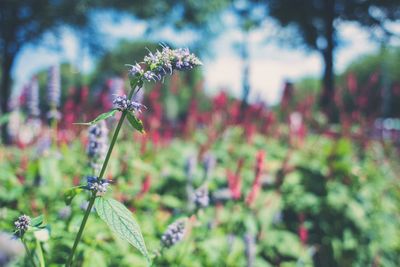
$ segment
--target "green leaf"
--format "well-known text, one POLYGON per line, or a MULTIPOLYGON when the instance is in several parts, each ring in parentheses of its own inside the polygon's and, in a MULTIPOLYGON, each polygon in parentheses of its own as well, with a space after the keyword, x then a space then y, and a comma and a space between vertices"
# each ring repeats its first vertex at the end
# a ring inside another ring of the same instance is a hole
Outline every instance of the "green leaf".
POLYGON ((42 215, 38 216, 32 219, 31 222, 31 226, 36 227, 40 226, 43 222, 44 217, 45 216, 42 215))
POLYGON ((82 186, 76 186, 78 187, 74 187, 67 189, 64 193, 64 200, 66 204, 66 205, 70 205, 74 197, 78 194, 83 190, 82 186))
POLYGON ((136 221, 133 217, 131 213, 126 207, 116 200, 102 197, 97 197, 95 203, 95 208, 97 213, 102 220, 105 221, 112 231, 117 234, 120 238, 127 241, 141 252, 146 258, 150 263, 150 260, 145 243, 143 237, 141 233, 140 227, 136 221))
POLYGON ((84 125, 91 125, 95 124, 100 121, 104 120, 110 117, 114 116, 114 114, 119 110, 115 109, 113 109, 109 111, 101 114, 98 116, 93 120, 89 122, 83 123, 75 123, 73 124, 84 125))
POLYGON ((2 125, 8 122, 10 118, 10 114, 12 113, 9 113, 5 114, 1 116, 0 117, 0 125, 2 125))
POLYGON ((141 133, 145 133, 144 127, 142 121, 134 116, 132 113, 127 113, 127 118, 132 127, 137 130, 141 133))

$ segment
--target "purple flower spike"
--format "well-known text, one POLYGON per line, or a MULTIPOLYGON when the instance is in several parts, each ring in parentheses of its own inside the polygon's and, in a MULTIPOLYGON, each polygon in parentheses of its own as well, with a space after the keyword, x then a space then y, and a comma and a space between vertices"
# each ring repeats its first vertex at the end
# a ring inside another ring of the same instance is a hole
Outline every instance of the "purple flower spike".
POLYGON ((31 218, 29 216, 25 215, 21 215, 14 223, 17 230, 24 232, 28 230, 29 227, 31 222, 31 218))

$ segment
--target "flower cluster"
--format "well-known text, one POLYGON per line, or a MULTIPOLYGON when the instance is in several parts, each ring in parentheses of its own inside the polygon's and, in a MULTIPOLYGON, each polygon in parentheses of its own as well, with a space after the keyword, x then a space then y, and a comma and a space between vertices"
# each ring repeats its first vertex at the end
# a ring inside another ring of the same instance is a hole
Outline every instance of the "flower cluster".
POLYGON ((95 192, 99 194, 104 194, 107 190, 109 184, 108 180, 104 179, 100 179, 96 176, 88 176, 86 177, 87 181, 87 189, 95 192))
POLYGON ((208 153, 204 156, 203 160, 203 164, 205 172, 206 176, 205 174, 206 179, 210 179, 211 178, 211 174, 215 167, 216 163, 216 159, 214 155, 210 153, 208 153))
POLYGON ((129 100, 125 95, 121 96, 118 96, 114 98, 113 102, 114 108, 118 109, 120 111, 125 111, 136 112, 141 112, 141 109, 146 107, 144 105, 138 102, 131 100, 129 100))
POLYGON ((247 263, 247 266, 255 266, 256 247, 256 239, 254 235, 249 233, 246 233, 244 236, 245 250, 246 259, 247 263))
POLYGON ((197 163, 197 160, 195 156, 193 154, 186 159, 185 168, 185 172, 188 180, 191 181, 193 180, 194 175, 197 163))
POLYGON ((66 206, 62 208, 58 211, 58 217, 63 220, 64 220, 68 219, 71 215, 72 211, 71 206, 66 206))
POLYGON ((28 89, 27 94, 27 104, 28 112, 29 116, 34 117, 36 117, 40 115, 39 102, 39 87, 38 83, 37 78, 32 78, 27 89, 28 89))
POLYGON ((140 75, 140 76, 144 74, 144 71, 139 64, 136 63, 135 65, 126 64, 126 66, 130 67, 129 72, 130 75, 133 76, 140 75))
POLYGON ((50 107, 58 107, 60 104, 61 90, 60 71, 59 66, 53 66, 49 69, 48 74, 48 80, 47 97, 50 107))
POLYGON ((142 68, 142 66, 138 64, 132 65, 128 65, 130 68, 129 73, 133 76, 141 77, 145 80, 150 81, 158 81, 162 80, 164 76, 168 74, 171 75, 174 70, 182 71, 191 69, 202 64, 200 60, 186 48, 172 49, 166 46, 162 46, 162 51, 157 50, 154 54, 151 52, 144 58, 144 62, 147 66, 146 70, 142 68))
POLYGON ((16 229, 22 232, 23 232, 27 231, 29 227, 31 222, 31 218, 29 216, 25 215, 22 215, 14 222, 16 229))
POLYGON ((179 220, 169 225, 166 231, 162 236, 161 238, 162 244, 166 247, 170 247, 182 240, 185 234, 186 228, 186 222, 183 220, 179 220))
POLYGON ((93 125, 89 128, 89 140, 87 148, 87 153, 90 159, 90 164, 95 170, 99 170, 101 164, 105 157, 107 152, 108 146, 108 130, 105 121, 101 121, 97 124, 93 125))
POLYGON ((193 201, 197 208, 204 208, 208 206, 209 204, 209 194, 208 189, 206 186, 202 186, 194 192, 193 197, 193 201))

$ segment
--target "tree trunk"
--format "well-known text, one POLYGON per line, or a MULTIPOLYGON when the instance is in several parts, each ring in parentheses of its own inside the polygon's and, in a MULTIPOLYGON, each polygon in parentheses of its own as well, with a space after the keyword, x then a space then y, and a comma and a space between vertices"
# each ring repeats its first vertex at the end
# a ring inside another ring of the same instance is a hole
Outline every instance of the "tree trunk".
MULTIPOLYGON (((6 52, 3 53, 2 70, 0 90, 1 94, 0 103, 1 114, 3 115, 9 113, 9 106, 8 104, 11 93, 11 71, 15 56, 6 52)), ((11 141, 8 132, 8 123, 4 123, 1 127, 1 136, 3 144, 8 145, 11 141)))
POLYGON ((325 7, 325 16, 324 16, 326 47, 322 50, 322 54, 324 62, 325 67, 323 75, 323 89, 320 102, 322 109, 323 109, 331 122, 335 119, 335 112, 334 89, 334 64, 333 60, 334 46, 334 16, 335 0, 327 0, 325 7))
POLYGON ((249 42, 249 33, 247 30, 243 30, 243 38, 241 50, 242 70, 242 106, 241 106, 243 111, 246 107, 247 107, 249 94, 250 94, 250 85, 249 76, 250 72, 249 47, 248 48, 249 42))

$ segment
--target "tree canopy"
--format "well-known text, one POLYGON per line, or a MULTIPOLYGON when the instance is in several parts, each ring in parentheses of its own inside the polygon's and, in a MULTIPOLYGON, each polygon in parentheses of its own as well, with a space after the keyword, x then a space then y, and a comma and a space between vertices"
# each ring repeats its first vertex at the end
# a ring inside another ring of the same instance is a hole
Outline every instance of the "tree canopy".
POLYGON ((333 101, 332 101, 334 86, 334 51, 339 41, 337 31, 337 27, 340 22, 356 22, 363 27, 368 28, 373 37, 386 39, 394 34, 388 28, 388 21, 395 21, 400 19, 400 6, 397 0, 368 0, 364 1, 352 0, 269 0, 264 2, 264 8, 266 8, 268 15, 275 19, 281 26, 291 30, 292 38, 286 42, 300 41, 306 48, 320 52, 323 58, 325 66, 323 77, 323 84, 324 88, 321 100, 322 106, 329 107, 333 101))
MULTIPOLYGON (((93 19, 93 14, 100 11, 113 12, 115 19, 123 14, 142 19, 147 20, 153 28, 164 26, 170 26, 176 29, 206 30, 210 29, 210 18, 217 15, 219 11, 225 7, 228 2, 227 0, 185 1, 181 0, 167 1, 158 1, 152 0, 148 1, 108 0, 88 0, 84 1, 74 0, 33 0, 27 1, 5 0, 0 2, 0 45, 1 77, 0 89, 2 97, 0 102, 1 114, 9 112, 8 102, 11 92, 11 73, 16 57, 24 46, 34 44, 39 44, 47 33, 55 34, 60 33, 63 28, 68 27, 80 33, 79 37, 85 38, 85 44, 90 47, 100 48, 104 42, 99 41, 98 27, 93 19)), ((2 140, 7 142, 6 124, 2 128, 2 140)))

